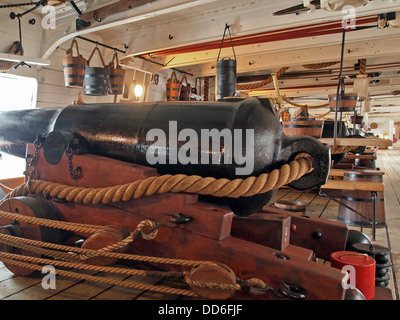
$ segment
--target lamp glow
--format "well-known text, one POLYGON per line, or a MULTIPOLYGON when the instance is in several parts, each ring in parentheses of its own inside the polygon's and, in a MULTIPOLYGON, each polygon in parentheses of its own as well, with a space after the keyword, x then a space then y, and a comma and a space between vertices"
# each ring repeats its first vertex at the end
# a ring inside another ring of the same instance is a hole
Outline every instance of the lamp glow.
POLYGON ((143 92, 143 87, 141 86, 142 85, 136 84, 134 88, 134 94, 136 98, 137 101, 141 96, 142 98, 143 92))

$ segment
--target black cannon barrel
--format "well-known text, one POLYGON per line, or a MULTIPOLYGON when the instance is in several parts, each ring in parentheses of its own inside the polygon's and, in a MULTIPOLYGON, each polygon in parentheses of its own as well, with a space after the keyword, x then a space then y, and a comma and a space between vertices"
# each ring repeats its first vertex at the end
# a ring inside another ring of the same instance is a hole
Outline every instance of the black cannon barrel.
POLYGON ((38 134, 45 134, 52 131, 55 121, 62 110, 57 108, 50 108, 48 109, 37 109, 21 110, 5 112, 0 112, 0 147, 2 151, 20 157, 25 157, 26 147, 26 143, 33 143, 37 138, 38 134))
MULTIPOLYGON (((268 99, 249 98, 251 99, 234 99, 221 102, 168 102, 121 104, 89 104, 81 106, 69 106, 61 109, 31 110, 27 112, 7 112, 0 115, 0 139, 18 145, 29 142, 33 142, 38 134, 48 134, 53 131, 73 133, 82 139, 90 153, 138 164, 156 167, 160 173, 197 175, 231 179, 242 178, 271 171, 292 160, 300 153, 307 153, 313 156, 315 167, 312 172, 289 185, 295 189, 306 190, 324 184, 329 172, 330 155, 329 148, 311 137, 287 137, 283 132, 282 127, 268 99)), ((237 214, 246 215, 261 209, 271 198, 275 191, 248 198, 229 199, 231 209, 237 214)))

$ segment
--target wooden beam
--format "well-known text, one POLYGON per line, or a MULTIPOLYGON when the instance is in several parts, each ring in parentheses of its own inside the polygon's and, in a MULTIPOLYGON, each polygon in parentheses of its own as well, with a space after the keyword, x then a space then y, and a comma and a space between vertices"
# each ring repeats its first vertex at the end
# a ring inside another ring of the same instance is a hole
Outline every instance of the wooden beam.
MULTIPOLYGON (((379 147, 383 147, 392 146, 392 141, 389 139, 367 138, 339 138, 337 139, 336 140, 336 145, 339 146, 362 146, 379 147)), ((331 146, 333 145, 333 138, 322 138, 318 140, 323 143, 327 144, 331 146)))
POLYGON ((377 159, 376 155, 367 155, 363 154, 359 155, 355 154, 347 154, 345 158, 346 159, 362 159, 371 160, 375 160, 377 159))
MULTIPOLYGON (((249 56, 249 48, 246 46, 235 48, 237 59, 237 74, 262 70, 275 70, 284 66, 289 67, 317 63, 322 63, 330 61, 337 61, 340 57, 340 45, 339 41, 332 45, 332 40, 326 44, 316 43, 316 39, 301 39, 291 41, 293 47, 282 52, 270 52, 275 46, 268 44, 260 44, 255 47, 251 47, 252 54, 249 56), (311 47, 305 48, 305 44, 311 47)), ((394 56, 400 54, 400 48, 393 46, 393 41, 398 38, 398 31, 393 33, 394 38, 378 39, 347 43, 345 59, 350 60, 359 59, 360 57, 367 58, 375 58, 381 56, 394 56)), ((218 54, 218 50, 211 50, 187 54, 176 55, 168 66, 171 67, 180 67, 187 66, 187 71, 197 76, 213 76, 216 72, 216 58, 218 54)), ((167 56, 165 60, 170 60, 174 56, 167 56)), ((281 44, 277 43, 274 45, 278 46, 281 44)))
POLYGON ((49 66, 51 62, 47 59, 34 58, 25 56, 11 54, 5 53, 0 53, 0 60, 8 61, 18 63, 24 60, 27 64, 31 65, 44 66, 49 66))
POLYGON ((371 182, 363 181, 362 183, 353 181, 341 180, 328 180, 326 184, 320 187, 323 189, 347 190, 361 191, 382 192, 384 191, 384 184, 380 182, 371 182))
MULTIPOLYGON (((182 11, 188 9, 193 9, 198 6, 210 4, 218 0, 195 0, 190 2, 182 0, 158 0, 147 6, 141 6, 140 9, 121 12, 112 16, 105 22, 100 23, 96 22, 89 27, 81 30, 76 30, 76 21, 71 21, 63 27, 58 28, 50 35, 42 46, 42 50, 41 54, 43 59, 47 59, 61 44, 77 36, 89 34, 120 26, 147 20, 147 19, 182 11)), ((109 42, 106 38, 103 42, 109 42)), ((135 39, 138 35, 136 33, 134 37, 135 39)), ((157 40, 152 40, 152 42, 157 42, 157 40)))
POLYGON ((133 9, 137 7, 151 3, 157 0, 123 0, 118 2, 117 2, 92 11, 83 13, 79 17, 85 21, 89 22, 90 21, 101 21, 107 17, 112 15, 133 9))

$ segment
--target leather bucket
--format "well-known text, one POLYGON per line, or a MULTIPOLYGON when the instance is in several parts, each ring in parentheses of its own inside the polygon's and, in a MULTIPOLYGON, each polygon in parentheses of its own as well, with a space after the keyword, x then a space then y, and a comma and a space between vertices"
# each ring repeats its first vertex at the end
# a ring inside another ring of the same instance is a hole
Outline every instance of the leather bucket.
POLYGON ((102 96, 107 95, 109 86, 110 70, 106 67, 100 51, 97 46, 96 46, 88 60, 88 64, 85 69, 84 86, 84 93, 87 95, 98 96, 102 96), (91 67, 89 66, 91 59, 94 54, 96 50, 100 57, 103 67, 91 67))
POLYGON ((180 97, 181 85, 176 76, 175 71, 173 71, 171 75, 170 79, 167 80, 166 89, 167 101, 178 101, 180 97))
POLYGON ((120 64, 119 66, 118 56, 116 52, 113 57, 113 59, 109 64, 110 76, 108 94, 111 95, 119 95, 123 94, 125 78, 125 69, 121 68, 120 64))
POLYGON ((67 56, 63 60, 63 66, 65 85, 66 87, 75 88, 82 88, 83 86, 85 72, 85 68, 87 64, 87 60, 80 55, 78 45, 75 39, 71 42, 71 47, 67 51, 67 56), (73 46, 75 45, 77 53, 77 57, 73 55, 73 46))

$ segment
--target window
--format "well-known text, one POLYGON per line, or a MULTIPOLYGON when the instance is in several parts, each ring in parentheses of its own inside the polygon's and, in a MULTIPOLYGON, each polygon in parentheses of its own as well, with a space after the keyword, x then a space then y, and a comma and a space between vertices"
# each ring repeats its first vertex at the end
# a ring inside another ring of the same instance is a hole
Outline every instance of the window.
MULTIPOLYGON (((36 107, 37 93, 38 84, 36 79, 32 78, 18 76, 4 73, 0 73, 0 111, 9 111, 21 109, 31 109, 36 107)), ((3 153, 0 150, 0 180, 22 176, 25 168, 25 160, 20 158, 3 153)))
POLYGON ((8 111, 22 109, 30 109, 36 107, 37 94, 38 84, 36 79, 8 74, 4 73, 0 73, 0 111, 8 111))

